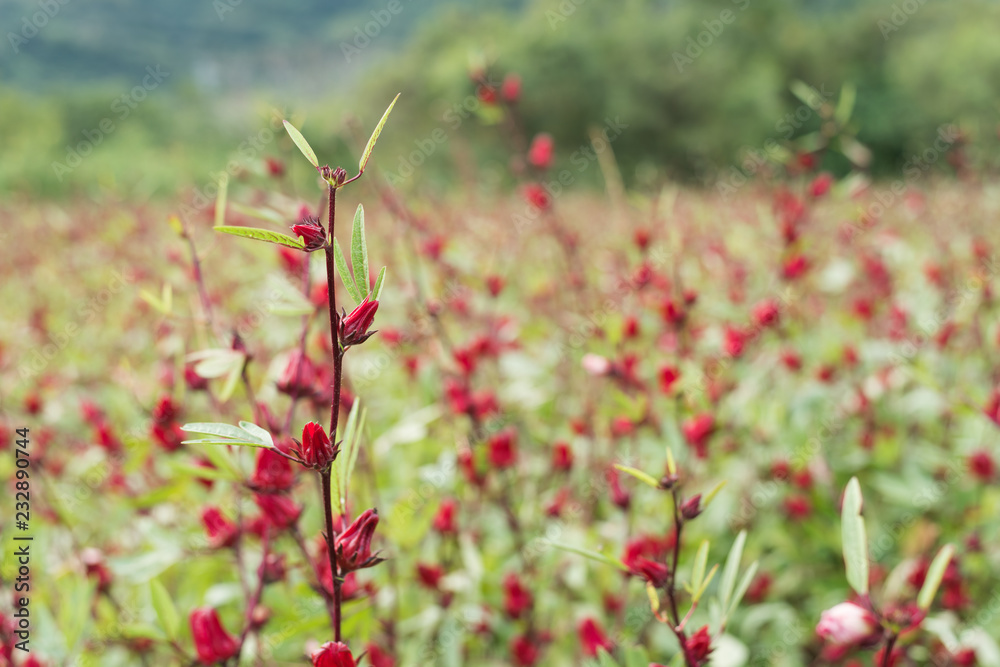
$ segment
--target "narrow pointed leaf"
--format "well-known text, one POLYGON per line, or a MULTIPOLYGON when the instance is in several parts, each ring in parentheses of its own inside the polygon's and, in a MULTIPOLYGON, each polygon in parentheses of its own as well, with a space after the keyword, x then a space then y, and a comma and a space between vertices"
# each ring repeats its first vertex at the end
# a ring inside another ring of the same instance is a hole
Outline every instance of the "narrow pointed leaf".
POLYGON ((383 128, 390 113, 399 97, 398 93, 386 110, 371 136, 365 148, 359 163, 359 174, 364 173, 366 166, 376 142, 383 128))
POLYGON ((286 120, 283 120, 284 127, 295 144, 306 158, 314 167, 318 168, 318 160, 314 151, 301 133, 286 120))
POLYGON ((365 233, 365 221, 363 205, 359 204, 355 214, 352 232, 352 261, 354 281, 360 295, 368 295, 370 286, 369 277, 368 257, 365 233))
POLYGON ((150 584, 152 603, 155 611, 162 627, 168 638, 172 639, 177 637, 180 626, 180 617, 174 604, 168 592, 158 579, 151 579, 150 584))
POLYGON ((726 619, 735 611, 750 586, 758 568, 758 562, 754 561, 748 568, 734 594, 729 609, 726 613, 726 619))
POLYGON ((260 208, 256 208, 235 202, 229 206, 239 213, 262 220, 273 223, 280 226, 284 226, 286 222, 285 218, 276 211, 270 209, 260 208))
POLYGON ((693 602, 698 602, 713 579, 720 565, 715 564, 709 572, 695 594, 692 599, 693 602))
POLYGON ((862 495, 859 482, 856 477, 852 477, 845 490, 842 511, 842 532, 843 552, 848 583, 860 595, 868 594, 868 574, 867 540, 864 520, 861 515, 862 501, 862 495))
POLYGON ((640 470, 619 464, 615 464, 614 467, 619 470, 654 488, 659 489, 659 482, 651 476, 640 470))
POLYGON ((710 492, 703 497, 700 505, 703 512, 716 496, 719 492, 726 484, 728 480, 723 480, 716 485, 710 492))
POLYGON ((225 225, 225 216, 227 199, 228 183, 228 174, 223 173, 219 180, 217 196, 215 207, 214 223, 217 228, 225 225))
POLYGON ((928 610, 934 598, 942 580, 948 565, 954 553, 954 547, 950 544, 946 544, 938 553, 929 568, 923 585, 919 593, 917 600, 918 607, 924 611, 928 610))
POLYGON ((741 559, 747 536, 746 530, 742 530, 738 535, 727 557, 720 584, 719 595, 719 599, 723 610, 728 608, 734 589, 741 559))
POLYGON ((675 461, 672 450, 669 446, 666 451, 667 459, 667 465, 668 473, 672 476, 677 475, 677 470, 675 461))
POLYGON ((386 267, 382 267, 376 280, 375 285, 372 291, 373 296, 372 298, 377 301, 380 297, 383 285, 383 281, 386 273, 386 267))
POLYGON ((577 554, 596 561, 613 566, 623 571, 628 571, 628 567, 624 563, 617 559, 598 552, 584 549, 570 545, 559 543, 552 543, 553 547, 566 551, 577 554))
POLYGON ((690 587, 692 592, 699 590, 702 584, 707 564, 707 560, 709 547, 709 542, 705 539, 701 544, 697 553, 693 566, 690 587))
POLYGON ((215 226, 214 229, 220 232, 282 245, 296 249, 304 249, 304 244, 302 240, 283 233, 265 229, 235 226, 215 226))
POLYGON ((335 264, 341 280, 355 304, 360 304, 363 298, 360 294, 358 287, 355 283, 354 279, 349 270, 342 250, 337 239, 334 239, 334 248, 335 264))
POLYGON ((650 603, 650 608, 654 615, 659 611, 660 605, 659 594, 655 586, 651 582, 647 582, 646 586, 647 596, 650 603))

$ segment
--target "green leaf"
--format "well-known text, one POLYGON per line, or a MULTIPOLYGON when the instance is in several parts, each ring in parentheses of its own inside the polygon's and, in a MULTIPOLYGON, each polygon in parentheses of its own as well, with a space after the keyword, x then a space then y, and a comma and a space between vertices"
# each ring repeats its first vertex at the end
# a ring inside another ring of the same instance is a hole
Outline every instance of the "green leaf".
POLYGON ((693 566, 690 587, 693 594, 701 588, 707 564, 707 560, 709 547, 709 540, 703 540, 696 555, 693 566))
POLYGON ((928 610, 934 598, 942 580, 946 569, 954 553, 954 547, 950 544, 946 544, 938 553, 929 568, 923 585, 919 593, 917 600, 918 607, 924 611, 928 610))
POLYGON ((868 594, 868 574, 867 541, 864 519, 861 515, 862 502, 862 495, 859 482, 856 477, 852 477, 845 490, 842 511, 842 538, 847 580, 851 587, 860 595, 868 594))
POLYGON ((346 423, 343 429, 340 442, 341 446, 340 452, 334 462, 331 477, 331 498, 334 506, 341 514, 345 513, 347 492, 349 481, 354 469, 360 447, 360 434, 363 429, 366 413, 360 410, 360 401, 356 400, 353 404, 346 423))
POLYGON ((699 601, 713 579, 718 570, 719 565, 715 564, 709 572, 700 586, 692 597, 692 602, 696 603, 699 601))
POLYGON ((195 363, 194 370, 201 378, 212 379, 222 377, 231 373, 233 368, 241 369, 245 358, 245 353, 227 348, 213 348, 195 352, 188 355, 188 360, 195 363))
POLYGON ((607 651, 605 648, 601 647, 598 654, 598 660, 600 667, 619 667, 617 663, 607 651))
POLYGON ((628 567, 624 563, 617 559, 598 552, 584 549, 570 545, 559 543, 552 543, 553 547, 566 551, 577 554, 596 561, 613 566, 623 571, 628 571, 628 567))
POLYGON ((365 148, 359 163, 359 175, 365 171, 366 166, 376 142, 385 124, 388 117, 400 95, 398 93, 386 110, 371 136, 365 148))
POLYGON ((816 89, 800 80, 795 80, 790 85, 791 92, 800 100, 815 110, 819 108, 823 102, 823 97, 816 89))
POLYGON ((346 261, 342 250, 337 239, 334 239, 334 246, 335 264, 341 280, 355 304, 360 304, 363 299, 353 277, 348 269, 346 261))
POLYGON ((152 603, 160 622, 168 638, 173 639, 177 637, 180 627, 180 617, 174 604, 167 590, 157 578, 150 580, 150 586, 152 598, 152 603))
POLYGON ((758 568, 758 562, 754 561, 749 567, 745 573, 734 595, 729 609, 726 613, 727 618, 734 612, 749 588, 756 573, 758 568))
POLYGON ((266 430, 250 422, 244 421, 240 421, 239 426, 242 430, 248 433, 257 440, 263 442, 272 447, 274 446, 273 440, 271 434, 266 430))
POLYGON ((642 482, 654 488, 659 489, 659 482, 651 476, 640 470, 619 464, 615 464, 614 467, 622 472, 628 474, 642 482))
POLYGON ((648 667, 650 660, 645 648, 641 646, 637 646, 633 647, 625 647, 625 663, 626 667, 648 667))
POLYGON ((701 510, 704 511, 720 491, 726 484, 728 480, 724 480, 720 482, 702 498, 700 505, 701 510))
POLYGON ((359 203, 355 214, 352 232, 352 259, 354 282, 360 293, 365 296, 369 294, 370 283, 367 248, 365 234, 365 223, 363 206, 359 203))
POLYGON ((834 113, 834 118, 838 125, 843 126, 847 124, 852 114, 856 98, 856 87, 850 83, 845 83, 842 87, 841 92, 836 109, 834 113))
POLYGON ((304 248, 304 243, 302 240, 283 233, 265 229, 236 226, 220 226, 216 225, 213 230, 224 233, 263 241, 278 244, 300 250, 304 248))
POLYGON ((301 133, 286 120, 283 120, 283 124, 287 132, 295 144, 311 164, 318 169, 318 160, 314 151, 301 133))
POLYGON ((380 297, 383 285, 383 281, 386 273, 386 267, 382 267, 380 271, 376 280, 375 285, 372 291, 373 299, 377 301, 380 297))
POLYGON ((219 180, 217 196, 215 207, 214 223, 217 228, 224 225, 225 219, 227 197, 228 185, 228 174, 223 173, 219 180))
MULTIPOLYGON (((207 435, 216 437, 184 441, 185 444, 239 445, 269 448, 274 447, 270 435, 262 429, 258 430, 268 437, 263 437, 260 433, 222 423, 189 423, 180 428, 185 431, 207 435)), ((240 423, 259 428, 247 422, 240 423)))
POLYGON ((721 606, 723 610, 727 609, 733 593, 747 535, 746 531, 742 530, 738 535, 727 557, 720 584, 719 594, 718 594, 721 606))

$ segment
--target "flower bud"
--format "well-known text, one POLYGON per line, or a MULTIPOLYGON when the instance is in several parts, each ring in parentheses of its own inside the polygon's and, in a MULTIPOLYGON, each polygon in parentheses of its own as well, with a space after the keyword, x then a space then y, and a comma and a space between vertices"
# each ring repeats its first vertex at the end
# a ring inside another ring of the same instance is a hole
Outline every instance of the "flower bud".
POLYGON ((313 667, 356 667, 356 662, 347 645, 342 642, 327 642, 309 656, 312 661, 313 667))
POLYGON ((193 639, 198 656, 201 662, 206 665, 212 665, 228 661, 239 653, 240 647, 236 639, 228 633, 222 625, 216 610, 209 607, 192 610, 189 619, 193 639))
POLYGON ((308 422, 303 429, 302 440, 297 453, 302 462, 306 467, 316 470, 326 470, 332 464, 339 452, 339 446, 333 445, 321 425, 314 422, 308 422))
POLYGON ((685 520, 690 520, 699 516, 702 510, 701 503, 701 494, 697 494, 681 504, 681 514, 685 520))
POLYGON ((877 618, 869 611, 852 602, 843 602, 823 612, 816 629, 818 635, 831 643, 843 645, 860 644, 870 639, 880 631, 880 626, 877 618))
POLYGON ((335 549, 338 563, 342 572, 348 572, 373 566, 382 560, 371 554, 371 542, 378 523, 378 514, 376 509, 369 509, 363 513, 346 529, 335 538, 335 549))
POLYGON ((310 216, 298 224, 291 226, 292 233, 302 238, 305 245, 304 250, 310 252, 324 248, 327 242, 325 229, 318 219, 310 216))
POLYGON ((213 548, 219 548, 232 546, 235 542, 239 534, 239 530, 235 523, 224 517, 221 511, 216 507, 207 507, 202 514, 202 522, 206 530, 208 537, 209 545, 213 548))
POLYGON ((367 296, 364 301, 360 304, 348 315, 340 317, 340 343, 343 348, 363 343, 376 332, 368 332, 372 324, 379 304, 378 300, 370 300, 367 296))

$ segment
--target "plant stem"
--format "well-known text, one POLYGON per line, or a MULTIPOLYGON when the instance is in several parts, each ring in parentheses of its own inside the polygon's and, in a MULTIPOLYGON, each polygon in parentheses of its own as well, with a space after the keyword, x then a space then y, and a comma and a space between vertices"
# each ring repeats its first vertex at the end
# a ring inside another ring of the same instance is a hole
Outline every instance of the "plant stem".
POLYGON ((324 509, 326 537, 334 596, 333 605, 333 620, 335 641, 341 641, 341 607, 342 603, 341 594, 341 582, 334 544, 333 520, 331 490, 331 472, 329 469, 320 473, 324 509))
MULTIPOLYGON (((336 311, 336 288, 333 246, 335 227, 336 188, 331 185, 329 189, 329 202, 328 235, 325 251, 329 299, 329 311, 332 351, 334 359, 334 379, 329 434, 332 441, 337 445, 337 431, 340 411, 343 351, 340 347, 338 334, 339 326, 339 318, 336 311)), ((334 541, 331 489, 331 472, 329 468, 321 473, 321 481, 326 530, 326 538, 330 563, 334 597, 334 627, 335 641, 341 641, 342 583, 338 569, 334 541)))
POLYGON ((892 652, 897 639, 897 634, 892 634, 889 638, 886 645, 884 654, 881 663, 881 667, 890 667, 892 663, 892 652))

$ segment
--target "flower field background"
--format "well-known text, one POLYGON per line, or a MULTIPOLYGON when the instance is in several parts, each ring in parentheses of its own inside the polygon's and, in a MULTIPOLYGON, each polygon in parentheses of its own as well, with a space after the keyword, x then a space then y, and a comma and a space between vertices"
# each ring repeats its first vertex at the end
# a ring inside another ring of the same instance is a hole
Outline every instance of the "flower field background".
MULTIPOLYGON (((872 115, 863 87, 788 76, 784 128, 735 153, 709 186, 668 178, 681 159, 649 172, 635 153, 649 129, 641 114, 587 113, 585 137, 567 140, 532 100, 552 94, 530 71, 472 58, 447 93, 385 75, 365 95, 402 82, 391 94, 337 117, 269 110, 245 152, 163 197, 106 177, 128 153, 119 145, 94 173, 85 159, 64 191, 27 187, 5 176, 1 210, 0 476, 8 486, 1 518, 0 666, 168 665, 483 666, 1000 665, 1000 303, 999 192, 982 126, 958 121, 928 125, 896 160, 863 129, 872 115), (436 104, 438 127, 414 110, 436 104), (431 165, 447 156, 452 172, 431 165)), ((192 158, 174 153, 153 172, 192 158)), ((156 174, 151 189, 176 177, 156 174)))

